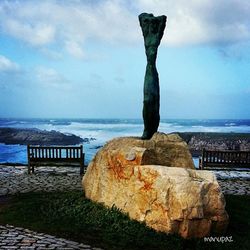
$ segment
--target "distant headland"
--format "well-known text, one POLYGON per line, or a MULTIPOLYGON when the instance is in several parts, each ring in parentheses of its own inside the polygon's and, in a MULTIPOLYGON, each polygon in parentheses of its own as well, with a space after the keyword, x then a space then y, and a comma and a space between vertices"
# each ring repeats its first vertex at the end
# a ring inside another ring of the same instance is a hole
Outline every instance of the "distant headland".
POLYGON ((51 131, 41 130, 34 128, 11 128, 3 127, 5 128, 0 128, 0 143, 11 144, 16 144, 25 145, 29 144, 38 145, 74 145, 79 144, 87 140, 88 140, 88 138, 82 139, 81 137, 71 134, 64 134, 60 132, 56 131, 51 131))
POLYGON ((201 154, 202 149, 205 148, 208 150, 230 150, 249 151, 250 149, 250 133, 229 133, 209 132, 181 132, 183 133, 178 133, 184 140, 187 143, 193 157, 200 156, 201 154))

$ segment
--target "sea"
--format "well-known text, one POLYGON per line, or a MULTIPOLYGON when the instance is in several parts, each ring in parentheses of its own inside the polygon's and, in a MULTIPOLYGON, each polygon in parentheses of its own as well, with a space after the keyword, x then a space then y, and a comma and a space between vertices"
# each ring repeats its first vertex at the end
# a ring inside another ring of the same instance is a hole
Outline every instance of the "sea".
MULTIPOLYGON (((16 119, 10 118, 12 119, 0 119, 0 127, 23 128, 35 128, 50 131, 54 130, 64 133, 74 134, 83 138, 93 138, 88 142, 83 143, 85 154, 85 164, 89 163, 99 149, 109 140, 116 137, 129 136, 141 136, 143 131, 143 121, 139 119, 16 119)), ((237 120, 223 119, 161 119, 158 131, 167 133, 176 132, 214 132, 237 133, 250 133, 250 119, 239 119, 237 120)), ((0 163, 18 163, 27 164, 27 153, 25 145, 6 145, 0 142, 0 163)), ((198 159, 194 158, 195 165, 198 166, 198 159)))

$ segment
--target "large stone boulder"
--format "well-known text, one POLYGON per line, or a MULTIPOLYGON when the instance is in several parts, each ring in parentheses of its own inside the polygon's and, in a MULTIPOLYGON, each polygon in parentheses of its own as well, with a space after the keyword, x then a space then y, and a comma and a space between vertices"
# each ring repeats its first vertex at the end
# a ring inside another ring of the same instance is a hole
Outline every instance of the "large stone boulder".
POLYGON ((156 132, 150 140, 143 140, 138 137, 126 137, 116 138, 108 142, 97 155, 110 155, 108 156, 115 159, 112 160, 124 161, 124 159, 126 163, 137 165, 160 165, 172 167, 179 167, 186 168, 195 169, 191 154, 186 143, 179 135, 175 134, 168 134, 156 132))
POLYGON ((151 140, 145 141, 135 138, 121 138, 115 139, 109 142, 98 152, 93 160, 89 165, 86 173, 83 179, 83 186, 86 197, 110 207, 114 205, 126 213, 133 219, 144 222, 149 226, 158 231, 169 233, 177 233, 186 238, 195 237, 203 237, 213 232, 225 232, 228 222, 228 216, 225 210, 225 203, 224 198, 214 174, 208 171, 201 171, 190 169, 194 166, 189 162, 192 160, 186 148, 186 144, 176 135, 167 135, 160 133, 156 133, 151 140))

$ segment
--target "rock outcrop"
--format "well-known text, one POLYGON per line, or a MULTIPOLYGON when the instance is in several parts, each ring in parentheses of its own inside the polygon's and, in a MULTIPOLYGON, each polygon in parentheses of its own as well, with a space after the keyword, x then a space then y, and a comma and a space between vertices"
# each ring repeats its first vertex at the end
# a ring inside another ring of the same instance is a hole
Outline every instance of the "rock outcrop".
POLYGON ((36 129, 6 128, 0 128, 0 143, 11 144, 16 144, 25 145, 29 144, 38 145, 72 145, 79 144, 86 141, 87 138, 83 139, 75 135, 71 134, 64 134, 57 131, 48 131, 36 129))
POLYGON ((179 134, 181 138, 187 142, 189 149, 193 156, 200 156, 203 148, 207 149, 208 150, 230 150, 249 151, 250 149, 250 134, 248 133, 222 133, 202 132, 185 132, 181 133, 177 133, 179 134))
POLYGON ((191 156, 187 149, 187 145, 176 135, 167 135, 160 133, 155 133, 151 140, 141 140, 137 138, 121 138, 115 139, 109 142, 97 153, 95 157, 89 165, 86 173, 83 179, 83 186, 86 197, 110 207, 114 205, 126 213, 132 218, 145 223, 156 230, 168 233, 176 233, 186 238, 195 237, 203 237, 213 232, 224 232, 228 223, 228 216, 225 210, 225 204, 224 197, 221 191, 214 174, 208 171, 202 171, 192 170, 193 166, 191 156))

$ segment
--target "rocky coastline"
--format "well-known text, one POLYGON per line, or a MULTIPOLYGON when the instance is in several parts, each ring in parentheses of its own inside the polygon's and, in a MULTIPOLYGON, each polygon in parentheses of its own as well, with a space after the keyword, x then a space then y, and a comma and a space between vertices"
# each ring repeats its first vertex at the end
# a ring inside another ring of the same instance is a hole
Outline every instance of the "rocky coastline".
POLYGON ((201 152, 203 148, 207 149, 208 150, 233 150, 246 151, 250 151, 250 133, 223 133, 203 132, 185 132, 181 133, 178 133, 181 138, 187 143, 190 151, 193 157, 197 157, 201 155, 201 152))
MULTIPOLYGON (((210 150, 229 150, 250 151, 250 133, 231 133, 197 132, 176 132, 188 145, 190 151, 193 157, 197 157, 201 155, 201 152, 203 148, 210 150)), ((2 127, 0 130, 0 143, 9 144, 16 144, 25 145, 29 144, 36 145, 74 145, 84 143, 89 143, 90 141, 97 140, 94 138, 82 138, 73 134, 64 134, 60 132, 52 130, 52 131, 41 130, 34 128, 16 128, 2 127)), ((102 145, 96 147, 99 149, 102 145)))
POLYGON ((71 134, 64 134, 60 132, 52 130, 52 131, 41 130, 34 128, 12 128, 2 127, 4 128, 0 128, 0 143, 9 144, 15 144, 26 145, 30 144, 35 145, 47 145, 45 146, 54 145, 74 145, 89 141, 88 137, 83 139, 81 137, 71 134))

